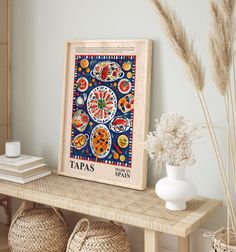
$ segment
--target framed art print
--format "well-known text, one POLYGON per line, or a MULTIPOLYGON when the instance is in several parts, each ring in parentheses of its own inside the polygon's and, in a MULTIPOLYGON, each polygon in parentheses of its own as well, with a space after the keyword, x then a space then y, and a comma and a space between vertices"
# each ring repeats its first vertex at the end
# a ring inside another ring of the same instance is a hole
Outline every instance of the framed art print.
POLYGON ((146 188, 147 174, 147 156, 144 149, 144 143, 148 128, 149 119, 151 68, 151 58, 152 48, 150 40, 94 41, 79 41, 67 42, 66 49, 65 76, 60 149, 59 158, 59 174, 100 182, 142 190, 146 188))

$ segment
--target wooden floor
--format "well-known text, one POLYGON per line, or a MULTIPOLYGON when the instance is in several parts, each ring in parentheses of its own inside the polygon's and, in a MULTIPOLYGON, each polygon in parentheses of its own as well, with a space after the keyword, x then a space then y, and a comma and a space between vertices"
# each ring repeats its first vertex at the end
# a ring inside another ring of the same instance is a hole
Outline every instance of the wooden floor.
POLYGON ((0 252, 10 252, 10 251, 8 247, 7 237, 8 235, 8 227, 4 224, 0 223, 0 252))

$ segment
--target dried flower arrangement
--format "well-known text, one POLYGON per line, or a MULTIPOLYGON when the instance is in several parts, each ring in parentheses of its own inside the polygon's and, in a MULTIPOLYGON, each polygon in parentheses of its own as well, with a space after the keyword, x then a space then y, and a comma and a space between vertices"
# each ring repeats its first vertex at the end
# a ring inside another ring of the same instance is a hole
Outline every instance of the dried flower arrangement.
MULTIPOLYGON (((210 44, 211 54, 213 61, 213 68, 214 80, 217 88, 224 99, 225 105, 225 113, 227 125, 227 137, 228 141, 227 145, 228 153, 226 163, 222 157, 222 153, 213 124, 211 114, 208 108, 204 93, 204 69, 193 45, 193 41, 189 40, 186 32, 182 23, 175 13, 167 4, 163 4, 160 0, 152 0, 157 11, 163 23, 166 34, 174 50, 184 63, 193 83, 199 99, 200 103, 206 122, 211 139, 220 173, 220 177, 222 182, 226 201, 228 209, 228 232, 231 227, 236 238, 236 216, 235 209, 233 205, 233 199, 236 193, 236 124, 235 120, 236 112, 236 79, 234 59, 234 37, 235 33, 234 26, 234 10, 235 0, 219 0, 219 3, 213 0, 210 3, 213 21, 212 30, 210 34, 210 44)), ((229 238, 231 234, 228 233, 228 243, 230 243, 229 238)))
POLYGON ((193 141, 198 137, 198 128, 194 126, 192 122, 186 119, 183 115, 176 113, 172 114, 163 114, 160 119, 161 120, 156 120, 155 131, 149 133, 146 140, 145 147, 151 159, 152 159, 156 162, 165 162, 173 166, 180 166, 193 165, 195 162, 195 160, 192 148, 193 141))

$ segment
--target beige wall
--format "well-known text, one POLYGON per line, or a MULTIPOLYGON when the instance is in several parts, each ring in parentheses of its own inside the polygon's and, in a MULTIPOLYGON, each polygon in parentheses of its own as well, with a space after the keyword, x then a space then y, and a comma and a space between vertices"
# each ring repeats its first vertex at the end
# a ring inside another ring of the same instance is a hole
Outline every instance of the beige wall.
MULTIPOLYGON (((148 0, 54 0, 12 0, 13 15, 12 26, 12 42, 13 80, 12 97, 13 109, 12 117, 13 123, 12 128, 13 136, 22 142, 23 152, 29 154, 43 156, 50 167, 57 168, 61 98, 63 80, 64 56, 64 44, 65 40, 88 39, 126 39, 149 38, 154 40, 153 71, 151 110, 151 129, 153 129, 154 121, 161 113, 179 112, 199 123, 205 122, 196 96, 190 82, 186 77, 183 66, 170 48, 162 32, 157 16, 148 0)), ((178 0, 169 2, 177 11, 182 18, 191 37, 196 37, 196 45, 207 69, 206 75, 207 79, 206 97, 214 117, 214 123, 220 126, 218 131, 220 142, 225 144, 224 118, 222 108, 222 100, 215 90, 210 74, 208 50, 209 9, 207 0, 178 0)), ((188 169, 188 176, 196 185, 199 195, 222 199, 223 195, 217 173, 216 163, 207 134, 195 145, 197 160, 197 164, 188 169)), ((209 221, 206 227, 211 228, 220 227, 219 220, 223 218, 223 213, 219 213, 209 221)), ((150 164, 148 182, 150 186, 154 185, 158 179, 150 164)), ((143 242, 132 230, 131 234, 133 243, 143 242)), ((67 218, 73 223, 73 215, 67 218)))

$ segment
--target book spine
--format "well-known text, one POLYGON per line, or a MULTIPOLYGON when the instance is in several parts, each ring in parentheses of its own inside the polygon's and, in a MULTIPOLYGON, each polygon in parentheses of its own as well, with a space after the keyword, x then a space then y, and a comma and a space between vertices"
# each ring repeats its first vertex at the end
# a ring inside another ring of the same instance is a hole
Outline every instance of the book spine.
POLYGON ((21 166, 17 166, 10 164, 6 164, 0 163, 0 169, 4 170, 15 171, 20 171, 36 166, 42 164, 44 164, 44 160, 43 159, 41 160, 33 161, 33 162, 26 164, 25 164, 21 166))

